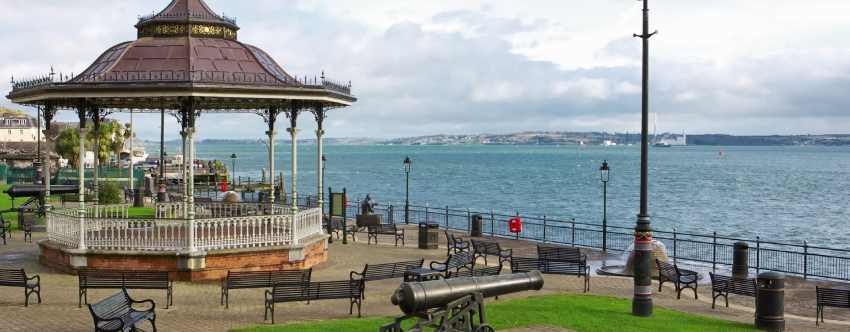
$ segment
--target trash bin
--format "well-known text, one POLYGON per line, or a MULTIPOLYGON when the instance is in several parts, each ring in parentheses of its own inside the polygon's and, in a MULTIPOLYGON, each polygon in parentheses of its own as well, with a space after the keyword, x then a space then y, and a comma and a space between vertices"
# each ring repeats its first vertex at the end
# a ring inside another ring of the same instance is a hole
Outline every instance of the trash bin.
POLYGON ((141 190, 137 189, 133 189, 132 191, 133 199, 133 206, 136 207, 144 207, 144 203, 142 194, 141 190))
POLYGON ((735 278, 745 279, 749 276, 748 263, 748 244, 744 242, 735 242, 733 248, 733 255, 732 276, 735 278))
POLYGON ((431 223, 419 223, 419 249, 438 249, 439 229, 439 224, 431 223))
POLYGON ((483 217, 479 214, 477 214, 472 216, 470 231, 470 236, 473 237, 481 237, 482 235, 482 231, 483 217))
POLYGON ((766 272, 759 274, 757 282, 756 310, 755 328, 767 331, 785 331, 784 308, 784 287, 785 277, 783 274, 775 272, 766 272))

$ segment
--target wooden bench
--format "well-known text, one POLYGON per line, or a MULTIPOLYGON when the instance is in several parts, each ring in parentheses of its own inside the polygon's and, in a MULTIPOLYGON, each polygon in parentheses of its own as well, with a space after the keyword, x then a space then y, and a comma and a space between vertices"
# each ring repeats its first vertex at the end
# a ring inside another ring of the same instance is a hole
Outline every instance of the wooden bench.
POLYGON ((121 291, 97 303, 88 305, 91 314, 94 321, 95 332, 104 332, 123 331, 121 332, 137 331, 136 325, 146 321, 150 321, 153 331, 157 331, 155 323, 156 318, 155 309, 155 303, 151 300, 138 301, 131 298, 126 289, 122 289, 121 291), (133 308, 133 304, 149 304, 150 308, 143 310, 137 310, 133 308))
POLYGON ((367 229, 367 244, 371 244, 371 240, 374 239, 376 245, 378 242, 378 235, 388 235, 393 236, 395 243, 396 248, 400 239, 403 247, 405 244, 405 231, 402 229, 398 229, 395 224, 380 224, 382 225, 370 226, 367 229))
POLYGON ((474 256, 468 252, 460 252, 449 255, 446 261, 442 262, 431 262, 429 268, 435 271, 441 272, 445 275, 443 277, 446 279, 452 278, 453 276, 463 274, 461 273, 473 274, 474 256))
POLYGON ((590 288, 590 267, 587 262, 587 258, 578 248, 568 247, 538 246, 537 250, 538 257, 534 258, 526 257, 511 257, 511 272, 528 272, 533 270, 537 270, 544 274, 573 275, 584 279, 583 292, 589 292, 590 288))
POLYGON ((748 296, 755 298, 757 293, 757 286, 756 279, 752 278, 735 278, 730 276, 718 275, 710 272, 709 274, 712 286, 712 309, 715 309, 715 303, 717 298, 722 296, 725 300, 725 306, 729 308, 729 303, 728 298, 729 294, 734 294, 748 296))
POLYGON ((456 236, 448 231, 444 231, 447 241, 447 255, 454 253, 469 251, 470 249, 470 242, 466 241, 461 238, 456 236))
POLYGON ((418 260, 404 261, 387 263, 373 264, 366 264, 361 272, 351 271, 349 276, 351 280, 362 280, 364 289, 362 289, 365 299, 365 282, 399 278, 403 278, 406 271, 413 269, 422 267, 425 259, 420 259, 418 260))
POLYGON ((306 269, 304 270, 290 270, 268 271, 245 271, 243 272, 229 271, 227 277, 221 280, 221 304, 229 308, 229 291, 235 289, 247 289, 264 288, 269 289, 280 283, 289 284, 296 284, 309 283, 311 279, 312 269, 306 269))
POLYGON ((78 271, 79 291, 79 300, 78 307, 81 307, 82 303, 87 303, 87 289, 127 289, 166 290, 166 310, 172 305, 173 283, 169 277, 169 273, 165 271, 132 271, 110 270, 83 269, 78 271))
POLYGON ((493 256, 497 256, 499 259, 499 265, 509 261, 512 255, 512 249, 502 249, 499 243, 495 242, 476 240, 471 240, 473 249, 473 253, 474 261, 477 261, 477 258, 482 257, 484 258, 485 265, 487 265, 487 257, 492 255, 493 256))
POLYGON ((38 304, 42 302, 40 294, 40 277, 37 275, 30 277, 27 276, 25 270, 21 269, 20 270, 8 269, 0 269, 0 286, 25 288, 25 308, 28 304, 30 295, 35 294, 38 300, 38 304))
POLYGON ((350 280, 334 281, 312 282, 301 284, 288 284, 282 283, 274 285, 273 290, 267 290, 265 294, 265 305, 264 320, 268 320, 271 314, 271 323, 275 324, 274 315, 275 303, 294 302, 339 299, 348 299, 350 304, 349 310, 349 314, 353 314, 353 308, 356 304, 358 311, 358 317, 361 317, 362 294, 363 286, 365 282, 362 280, 350 280))
POLYGON ((846 289, 829 288, 821 287, 816 287, 817 298, 816 325, 824 321, 824 309, 827 307, 843 308, 850 309, 850 290, 846 289))
POLYGON ((659 271, 659 294, 662 290, 662 286, 664 282, 673 282, 677 293, 677 299, 681 299, 681 292, 685 289, 691 288, 694 291, 695 299, 698 299, 698 293, 697 291, 699 276, 697 272, 689 270, 681 269, 675 264, 670 264, 656 259, 656 263, 659 271))

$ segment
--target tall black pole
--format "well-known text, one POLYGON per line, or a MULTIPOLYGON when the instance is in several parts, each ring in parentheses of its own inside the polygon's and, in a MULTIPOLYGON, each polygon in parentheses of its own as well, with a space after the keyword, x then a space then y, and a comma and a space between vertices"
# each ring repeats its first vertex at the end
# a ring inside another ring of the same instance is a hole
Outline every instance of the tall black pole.
POLYGON ((634 293, 632 311, 633 315, 644 317, 651 316, 653 311, 651 274, 652 244, 652 231, 650 225, 650 217, 648 211, 648 174, 649 132, 648 128, 649 108, 649 40, 657 31, 649 34, 649 17, 648 0, 643 0, 643 30, 641 35, 634 36, 641 38, 643 43, 642 66, 642 100, 641 175, 640 209, 635 230, 634 254, 635 258, 634 279, 634 293))
POLYGON ((409 174, 409 170, 406 170, 406 189, 405 210, 405 224, 409 224, 409 174))
POLYGON ((604 252, 607 252, 607 181, 603 181, 603 219, 602 223, 603 231, 603 239, 602 247, 604 252))

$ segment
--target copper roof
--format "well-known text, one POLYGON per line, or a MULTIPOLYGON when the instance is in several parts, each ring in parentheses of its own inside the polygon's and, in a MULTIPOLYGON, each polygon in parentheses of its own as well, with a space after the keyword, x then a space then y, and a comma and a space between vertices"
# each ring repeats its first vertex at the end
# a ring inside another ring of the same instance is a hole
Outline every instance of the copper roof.
POLYGON ((63 98, 62 103, 69 104, 75 99, 96 97, 102 99, 105 107, 132 106, 138 98, 149 98, 158 94, 171 97, 188 94, 195 96, 200 92, 216 98, 227 98, 229 90, 245 98, 270 98, 279 99, 289 95, 291 99, 322 100, 347 106, 356 100, 350 93, 350 84, 329 81, 323 76, 297 78, 289 74, 268 54, 259 48, 239 42, 235 20, 217 14, 202 0, 172 0, 170 4, 157 14, 141 18, 136 25, 138 36, 137 40, 120 43, 103 52, 86 70, 66 81, 60 76, 58 83, 53 73, 38 79, 13 83, 13 89, 9 96, 14 102, 32 104, 63 98), (104 101, 107 95, 112 101, 104 101))

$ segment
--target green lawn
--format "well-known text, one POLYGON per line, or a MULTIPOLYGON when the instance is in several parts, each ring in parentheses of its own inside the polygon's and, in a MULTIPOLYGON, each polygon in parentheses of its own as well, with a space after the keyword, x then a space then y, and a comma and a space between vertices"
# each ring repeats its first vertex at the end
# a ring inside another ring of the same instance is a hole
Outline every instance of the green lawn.
POLYGON ((149 219, 155 217, 155 208, 149 208, 143 207, 139 208, 133 207, 128 208, 128 215, 130 218, 143 219, 149 219))
MULTIPOLYGON (((516 300, 502 301, 487 300, 486 312, 489 322, 497 331, 512 328, 540 326, 558 327, 579 332, 666 331, 756 331, 750 325, 727 321, 656 307, 652 318, 639 318, 631 315, 631 301, 617 298, 587 295, 551 295, 516 300)), ((323 331, 376 332, 381 325, 392 322, 392 318, 367 318, 297 323, 274 326, 265 326, 233 331, 237 332, 315 332, 323 331)), ((285 310, 278 310, 278 314, 281 318, 286 315, 285 310)))

